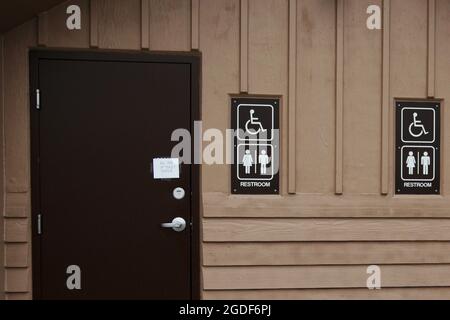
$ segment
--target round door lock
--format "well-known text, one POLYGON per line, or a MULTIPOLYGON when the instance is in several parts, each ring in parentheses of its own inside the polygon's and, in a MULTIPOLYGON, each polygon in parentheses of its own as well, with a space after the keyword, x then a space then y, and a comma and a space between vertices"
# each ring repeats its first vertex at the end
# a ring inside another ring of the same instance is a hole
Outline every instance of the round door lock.
POLYGON ((173 191, 173 195, 175 199, 180 200, 184 199, 185 198, 185 194, 186 194, 184 189, 180 187, 178 188, 177 188, 173 191))

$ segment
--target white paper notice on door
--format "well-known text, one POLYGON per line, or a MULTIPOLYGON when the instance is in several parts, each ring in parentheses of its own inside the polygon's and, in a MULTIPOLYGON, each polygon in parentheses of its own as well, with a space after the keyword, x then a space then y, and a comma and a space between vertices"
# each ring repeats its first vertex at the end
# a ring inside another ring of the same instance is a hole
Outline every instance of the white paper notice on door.
POLYGON ((153 159, 153 169, 154 179, 179 179, 180 177, 179 159, 177 158, 155 158, 157 159, 153 159))

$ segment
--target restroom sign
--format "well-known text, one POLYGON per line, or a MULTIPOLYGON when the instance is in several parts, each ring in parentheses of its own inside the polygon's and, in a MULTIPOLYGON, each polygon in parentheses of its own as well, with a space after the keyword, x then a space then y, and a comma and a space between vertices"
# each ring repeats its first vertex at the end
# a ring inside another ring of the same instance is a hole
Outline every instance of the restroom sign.
POLYGON ((440 102, 396 102, 396 194, 440 194, 440 102))
POLYGON ((253 194, 257 195, 272 194, 279 194, 279 99, 255 98, 232 98, 232 127, 234 131, 234 161, 232 166, 231 181, 231 194, 253 194))

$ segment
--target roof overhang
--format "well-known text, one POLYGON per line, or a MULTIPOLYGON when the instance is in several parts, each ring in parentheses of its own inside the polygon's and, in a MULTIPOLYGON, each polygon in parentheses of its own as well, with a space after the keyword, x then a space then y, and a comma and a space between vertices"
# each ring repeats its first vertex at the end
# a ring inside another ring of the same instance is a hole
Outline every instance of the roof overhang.
POLYGON ((7 31, 31 19, 35 16, 42 12, 44 12, 55 6, 59 4, 68 1, 66 0, 0 0, 0 35, 7 31))

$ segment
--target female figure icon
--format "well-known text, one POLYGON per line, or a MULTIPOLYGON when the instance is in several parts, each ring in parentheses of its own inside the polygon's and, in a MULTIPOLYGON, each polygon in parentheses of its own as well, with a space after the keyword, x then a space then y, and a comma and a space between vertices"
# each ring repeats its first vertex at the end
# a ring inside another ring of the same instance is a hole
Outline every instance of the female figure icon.
POLYGON ((251 155, 251 154, 250 150, 246 150, 242 161, 243 165, 245 168, 245 174, 250 174, 251 172, 251 168, 254 162, 253 158, 251 155))
POLYGON ((406 163, 409 170, 409 175, 413 175, 414 174, 414 170, 416 166, 416 160, 414 156, 414 154, 411 150, 411 152, 409 152, 409 156, 407 158, 406 163))

